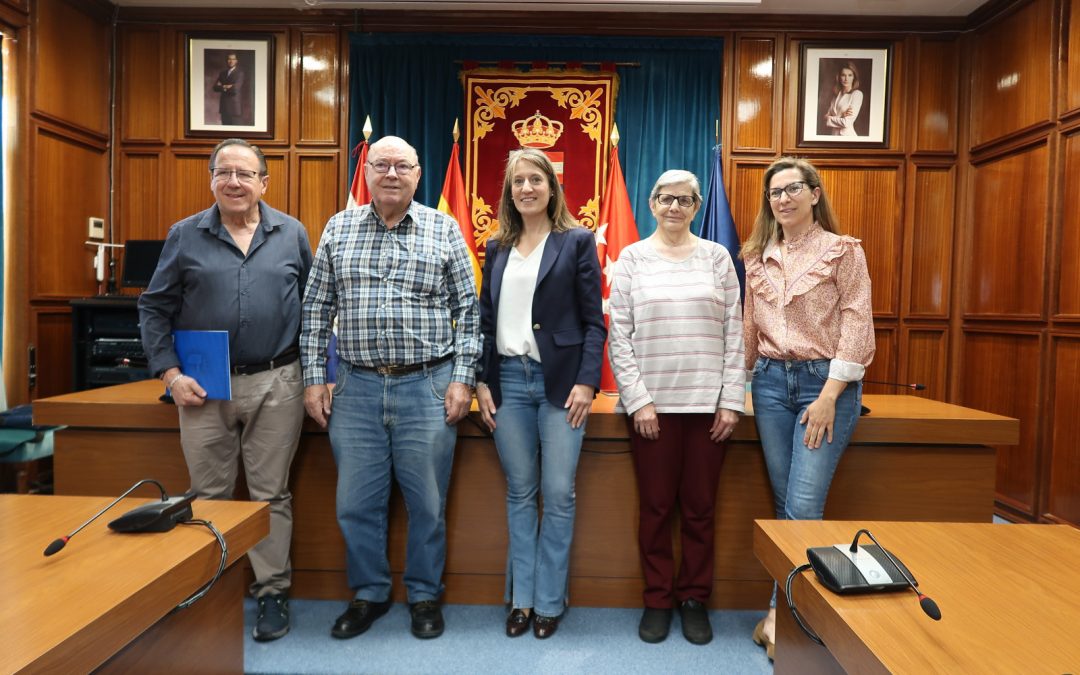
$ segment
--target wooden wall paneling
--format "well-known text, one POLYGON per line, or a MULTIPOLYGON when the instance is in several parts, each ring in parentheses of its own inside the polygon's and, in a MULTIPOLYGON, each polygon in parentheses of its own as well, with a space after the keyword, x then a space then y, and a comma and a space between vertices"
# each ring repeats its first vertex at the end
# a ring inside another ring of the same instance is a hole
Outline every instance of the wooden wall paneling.
POLYGON ((320 236, 329 218, 339 211, 338 202, 339 153, 297 153, 297 166, 294 172, 298 192, 296 206, 293 212, 306 228, 313 250, 317 247, 320 236))
MULTIPOLYGON (((883 326, 875 322, 875 356, 865 375, 865 379, 886 382, 896 382, 898 369, 897 364, 897 327, 887 325, 883 326)), ((864 393, 873 394, 895 394, 904 392, 894 387, 877 384, 865 384, 864 393)))
POLYGON ((75 297, 94 294, 97 288, 92 265, 93 250, 85 245, 88 217, 106 217, 108 205, 108 165, 106 149, 67 137, 64 132, 35 124, 32 128, 33 163, 31 175, 37 178, 30 182, 32 212, 30 244, 31 298, 62 297, 75 297))
POLYGON ((745 241, 751 234, 756 217, 763 201, 763 177, 769 163, 735 161, 733 171, 729 180, 732 187, 729 199, 736 228, 741 241, 745 241))
POLYGON ((962 352, 962 364, 959 385, 961 405, 1020 419, 1020 443, 1015 446, 997 446, 997 499, 1032 517, 1037 512, 1039 427, 1041 409, 1040 370, 1042 341, 1038 333, 1015 331, 985 331, 968 328, 965 333, 962 352))
POLYGON ((1059 63, 1061 69, 1061 79, 1060 112, 1061 116, 1069 115, 1080 112, 1080 31, 1075 32, 1070 30, 1072 26, 1080 26, 1080 0, 1069 0, 1063 3, 1061 27, 1063 59, 1059 63))
POLYGON ((1065 203, 1065 208, 1060 209, 1061 217, 1060 235, 1055 252, 1055 259, 1058 270, 1056 300, 1054 311, 1055 319, 1080 320, 1080 210, 1076 209, 1073 203, 1073 198, 1076 188, 1080 183, 1080 128, 1075 128, 1071 133, 1063 136, 1061 145, 1063 158, 1062 178, 1060 184, 1064 186, 1064 198, 1057 201, 1065 203))
POLYGON ((341 103, 342 93, 339 87, 340 80, 340 56, 337 33, 329 31, 301 31, 299 35, 300 49, 297 72, 297 128, 294 133, 295 142, 310 145, 326 145, 337 146, 339 142, 340 114, 347 108, 341 103))
POLYGON ((290 118, 292 83, 290 78, 293 65, 292 54, 289 48, 289 33, 285 30, 273 31, 274 39, 274 92, 272 103, 274 109, 273 134, 273 142, 288 143, 291 129, 290 118))
POLYGON ((163 171, 161 153, 155 150, 135 151, 120 150, 118 158, 118 177, 124 188, 116 193, 117 205, 115 235, 117 244, 129 239, 163 239, 172 223, 162 218, 162 199, 163 171))
POLYGON ((1 3, 22 12, 29 12, 29 0, 0 0, 1 3))
POLYGON ((970 146, 977 147, 1008 135, 1030 129, 1053 119, 1056 61, 1055 40, 1053 34, 1054 0, 1035 0, 1027 4, 1021 3, 1018 10, 976 32, 973 45, 971 137, 970 146))
POLYGON ((1044 140, 974 167, 970 247, 966 284, 967 293, 965 316, 1002 317, 1036 319, 1043 317, 1045 305, 1047 220, 1048 216, 1050 155, 1048 145, 1044 140))
POLYGON ((209 158, 212 147, 197 150, 185 147, 174 151, 169 161, 169 168, 165 183, 158 186, 166 197, 165 203, 164 221, 167 227, 180 220, 211 206, 214 202, 209 171, 209 158))
POLYGON ((83 11, 79 4, 60 0, 38 0, 31 16, 33 41, 32 111, 60 123, 106 138, 110 132, 109 115, 111 40, 111 29, 109 24, 83 11))
POLYGON ((935 318, 949 317, 956 200, 956 170, 954 165, 921 165, 916 162, 909 165, 911 205, 906 218, 905 238, 904 309, 906 317, 935 318))
POLYGON ((119 32, 117 85, 119 126, 121 142, 141 141, 164 142, 166 132, 166 106, 165 93, 169 84, 163 62, 167 53, 162 47, 164 39, 163 30, 157 26, 124 26, 119 32))
POLYGON ((958 47, 955 40, 920 40, 917 49, 917 81, 915 85, 914 138, 914 151, 922 153, 955 153, 957 148, 958 103, 959 85, 959 60, 958 47))
POLYGON ((947 326, 904 326, 901 332, 901 361, 903 365, 899 381, 905 383, 920 383, 926 385, 926 390, 911 393, 918 396, 935 400, 944 401, 948 399, 947 377, 948 371, 948 333, 947 326))
POLYGON ((782 90, 777 55, 777 41, 774 37, 740 36, 735 39, 736 46, 734 60, 734 138, 733 151, 742 152, 764 151, 775 152, 777 136, 773 119, 779 119, 779 107, 776 93, 782 90))
POLYGON ((297 212, 291 206, 289 201, 291 178, 289 152, 269 150, 263 148, 270 178, 267 189, 263 197, 264 201, 279 210, 292 214, 297 212))
POLYGON ((871 165, 864 162, 859 163, 829 164, 827 160, 817 163, 823 186, 839 221, 841 232, 862 240, 873 288, 873 308, 875 316, 897 316, 899 307, 902 251, 902 203, 903 167, 894 162, 884 165, 871 165))
POLYGON ((36 387, 31 390, 31 397, 35 399, 67 393, 71 390, 73 379, 73 350, 70 308, 66 306, 46 305, 31 307, 31 342, 36 348, 37 378, 36 387))
POLYGON ((1080 445, 1077 441, 1080 436, 1080 343, 1080 335, 1060 335, 1051 337, 1052 364, 1049 381, 1051 414, 1048 425, 1050 467, 1047 485, 1046 513, 1055 519, 1072 523, 1080 523, 1080 445))

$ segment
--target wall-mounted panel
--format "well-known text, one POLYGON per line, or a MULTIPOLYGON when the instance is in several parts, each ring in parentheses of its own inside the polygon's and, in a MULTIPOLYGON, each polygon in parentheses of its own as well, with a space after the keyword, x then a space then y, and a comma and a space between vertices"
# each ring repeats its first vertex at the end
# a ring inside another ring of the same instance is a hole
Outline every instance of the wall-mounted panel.
POLYGON ((956 187, 955 182, 955 167, 917 167, 913 169, 914 179, 913 207, 908 222, 911 255, 908 270, 907 315, 930 318, 945 318, 949 315, 956 187))
POLYGON ((322 143, 337 145, 340 126, 340 115, 346 108, 345 102, 341 100, 340 79, 339 38, 335 32, 303 32, 300 39, 301 49, 298 73, 299 81, 299 127, 298 142, 314 144, 322 143))
POLYGON ((1024 318, 1041 318, 1045 306, 1046 246, 1049 188, 1049 148, 1044 142, 975 167, 970 251, 966 288, 965 316, 1024 318))
POLYGON ((119 178, 125 189, 116 194, 118 201, 117 220, 115 230, 118 244, 128 239, 164 239, 172 222, 165 222, 161 216, 162 210, 161 206, 162 164, 160 154, 156 152, 123 152, 119 158, 119 178))
MULTIPOLYGON (((1062 183, 1065 187, 1064 207, 1061 211, 1061 234, 1056 254, 1059 270, 1055 315, 1080 320, 1080 209, 1075 208, 1074 201, 1076 186, 1080 185, 1080 132, 1063 137, 1064 174, 1062 183)), ((1075 19, 1080 22, 1080 15, 1075 19)))
POLYGON ((37 127, 33 129, 35 151, 32 174, 39 178, 30 182, 34 226, 30 234, 31 298, 54 297, 79 297, 96 293, 96 283, 92 267, 93 249, 84 245, 89 217, 108 217, 108 165, 105 151, 79 143, 44 128, 37 127))
POLYGON ((289 199, 290 173, 287 155, 283 153, 266 151, 265 155, 270 178, 266 192, 263 196, 263 200, 277 209, 291 214, 295 213, 290 206, 289 199))
MULTIPOLYGON (((875 326, 875 354, 872 362, 865 375, 865 380, 874 380, 882 382, 895 382, 897 371, 897 330, 893 327, 879 327, 875 326)), ((865 384, 864 393, 877 394, 894 394, 899 393, 895 387, 878 384, 865 384)))
POLYGON ((298 159, 299 166, 298 173, 299 192, 298 199, 297 217, 305 226, 311 244, 314 250, 328 219, 338 212, 338 187, 337 178, 339 169, 338 156, 334 155, 301 155, 298 159))
POLYGON ((972 82, 971 146, 978 146, 1009 134, 1052 119, 1055 61, 1053 33, 1054 0, 1034 0, 1008 16, 975 34, 972 82))
POLYGON ((140 26, 127 26, 119 34, 119 69, 117 85, 119 101, 118 113, 121 121, 121 136, 123 141, 162 141, 165 135, 166 113, 165 94, 167 83, 162 62, 166 54, 162 46, 164 35, 160 28, 140 26))
POLYGON ((896 315, 899 305, 900 275, 902 254, 901 221, 901 170, 897 167, 818 166, 824 188, 839 222, 841 232, 861 240, 873 286, 873 308, 875 315, 896 315))
POLYGON ((947 383, 948 365, 948 334, 946 328, 918 327, 905 327, 902 332, 902 344, 901 351, 905 354, 904 361, 905 367, 900 381, 904 383, 917 383, 926 385, 926 390, 911 393, 918 396, 941 401, 946 401, 948 397, 947 383))
POLYGON ((776 43, 773 38, 741 38, 736 41, 734 111, 735 120, 733 137, 735 151, 770 149, 774 147, 775 130, 774 126, 775 94, 779 89, 776 81, 778 77, 775 54, 776 43))
POLYGON ((938 152, 955 153, 957 146, 958 103, 959 93, 959 60, 955 41, 923 40, 919 46, 916 117, 914 121, 915 137, 915 151, 920 152, 938 152))
POLYGON ((30 84, 32 91, 32 110, 102 136, 108 136, 109 130, 110 59, 111 55, 110 27, 76 8, 77 4, 59 0, 38 0, 31 16, 33 23, 34 68, 30 84))
MULTIPOLYGON (((1080 30, 1068 30, 1063 38, 1064 42, 1065 60, 1062 64, 1063 90, 1062 98, 1063 102, 1062 114, 1080 110, 1080 30)), ((1075 27, 1080 25, 1080 0, 1071 0, 1066 3, 1065 14, 1066 25, 1075 27)))
POLYGON ((1038 478, 1037 446, 1040 411, 1039 400, 1040 336, 1029 333, 992 333, 967 330, 963 346, 959 404, 1020 419, 1020 443, 1016 446, 998 446, 996 487, 999 499, 1030 515, 1035 516, 1036 482, 1038 478))
POLYGON ((736 163, 734 172, 734 176, 731 180, 732 190, 729 199, 732 210, 732 215, 741 241, 745 241, 752 232, 755 219, 763 201, 763 178, 767 166, 759 163, 736 163))
POLYGON ((1054 337, 1052 345, 1053 356, 1050 385, 1051 389, 1052 428, 1048 432, 1050 439, 1050 465, 1047 508, 1049 514, 1072 523, 1080 523, 1080 445, 1077 441, 1080 437, 1080 346, 1080 337, 1054 337))

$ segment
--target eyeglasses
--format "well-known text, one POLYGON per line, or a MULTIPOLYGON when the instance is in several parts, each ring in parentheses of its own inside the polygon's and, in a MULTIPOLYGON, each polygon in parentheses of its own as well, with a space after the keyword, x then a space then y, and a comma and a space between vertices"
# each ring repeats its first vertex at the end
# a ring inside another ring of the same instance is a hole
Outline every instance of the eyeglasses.
POLYGON ((684 208, 691 208, 696 202, 696 198, 692 196, 682 195, 678 196, 664 193, 659 193, 656 197, 656 202, 663 206, 670 206, 673 202, 677 200, 679 205, 684 208))
POLYGON ((392 164, 385 161, 367 162, 376 173, 385 174, 389 172, 392 167, 398 175, 408 175, 419 164, 410 164, 406 162, 399 162, 392 164))
POLYGON ((234 175, 240 183, 254 183, 260 176, 259 172, 251 170, 215 168, 210 171, 214 181, 222 182, 226 182, 230 180, 234 175))
POLYGON ((790 197, 794 197, 798 195, 805 189, 809 187, 807 183, 803 181, 797 181, 780 188, 774 188, 765 191, 765 194, 770 202, 774 202, 779 200, 784 192, 790 197))

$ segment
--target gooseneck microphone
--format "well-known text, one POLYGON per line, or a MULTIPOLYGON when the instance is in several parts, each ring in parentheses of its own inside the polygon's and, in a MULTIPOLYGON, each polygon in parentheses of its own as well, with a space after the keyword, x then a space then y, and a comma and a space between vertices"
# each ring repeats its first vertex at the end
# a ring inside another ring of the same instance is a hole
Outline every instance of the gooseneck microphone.
POLYGON ((936 621, 941 620, 941 612, 935 601, 921 592, 906 571, 886 549, 880 544, 869 530, 865 529, 860 529, 856 534, 849 549, 852 554, 858 552, 858 542, 861 535, 866 534, 877 545, 879 549, 895 567, 910 587, 918 596, 922 610, 931 618, 936 621))
POLYGON ((166 502, 168 498, 166 491, 161 483, 152 479, 144 479, 137 482, 117 498, 67 535, 57 539, 48 545, 44 551, 44 556, 51 556, 63 549, 68 541, 76 534, 111 508, 136 489, 146 483, 153 483, 158 487, 161 494, 162 502, 166 502))
POLYGON ((925 390, 927 388, 925 384, 917 383, 905 383, 884 381, 869 380, 865 379, 861 381, 865 384, 874 384, 904 388, 919 391, 925 390))

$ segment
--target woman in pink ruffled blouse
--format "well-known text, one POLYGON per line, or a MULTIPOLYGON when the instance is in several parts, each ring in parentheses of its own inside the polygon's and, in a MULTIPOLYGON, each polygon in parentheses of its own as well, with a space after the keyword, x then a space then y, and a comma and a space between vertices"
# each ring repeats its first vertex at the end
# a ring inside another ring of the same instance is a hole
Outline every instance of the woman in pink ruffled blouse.
MULTIPOLYGON (((870 280, 860 241, 840 234, 816 169, 804 159, 780 158, 765 172, 761 206, 750 238, 742 246, 747 288, 744 304, 744 336, 747 368, 751 370, 754 414, 774 496, 777 519, 821 520, 832 476, 854 430, 861 408, 862 378, 875 353, 870 280)), ((772 655, 775 630, 775 589, 769 613, 756 627, 753 639, 772 655)))

